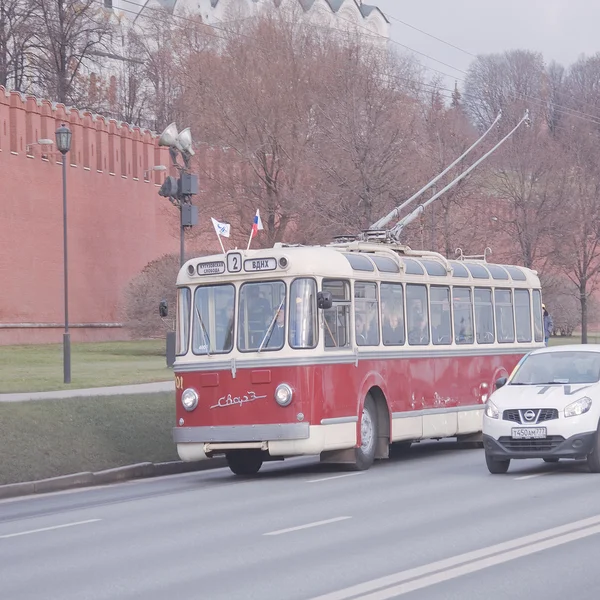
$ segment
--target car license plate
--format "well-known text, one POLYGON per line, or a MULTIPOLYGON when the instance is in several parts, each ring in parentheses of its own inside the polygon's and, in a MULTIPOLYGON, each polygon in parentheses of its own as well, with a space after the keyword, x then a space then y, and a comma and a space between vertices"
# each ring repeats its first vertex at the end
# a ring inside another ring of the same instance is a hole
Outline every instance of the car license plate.
POLYGON ((533 427, 529 428, 512 428, 512 439, 542 439, 546 438, 546 431, 547 431, 545 427, 533 427))

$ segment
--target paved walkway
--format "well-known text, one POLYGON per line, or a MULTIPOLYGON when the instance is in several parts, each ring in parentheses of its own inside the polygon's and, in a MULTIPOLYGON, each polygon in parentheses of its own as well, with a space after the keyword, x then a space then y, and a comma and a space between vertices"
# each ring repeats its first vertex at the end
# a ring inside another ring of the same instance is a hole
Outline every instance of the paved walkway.
POLYGON ((16 393, 0 394, 0 402, 17 402, 35 400, 70 398, 101 396, 154 393, 174 391, 176 384, 172 381, 129 385, 80 389, 74 389, 42 392, 16 393))

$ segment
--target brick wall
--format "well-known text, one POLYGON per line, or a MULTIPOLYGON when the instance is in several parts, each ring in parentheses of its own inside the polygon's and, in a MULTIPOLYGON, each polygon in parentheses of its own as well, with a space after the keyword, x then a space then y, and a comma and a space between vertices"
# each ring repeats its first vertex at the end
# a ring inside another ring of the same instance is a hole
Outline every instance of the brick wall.
POLYGON ((58 342, 62 340, 62 328, 47 325, 63 324, 63 244, 62 157, 53 146, 31 145, 41 138, 55 139, 54 131, 64 122, 73 130, 72 148, 67 157, 67 168, 69 306, 73 340, 124 339, 127 331, 115 326, 122 319, 119 311, 124 285, 150 261, 168 252, 178 252, 178 211, 156 193, 166 172, 150 172, 148 181, 143 171, 157 164, 170 165, 167 149, 158 147, 156 134, 100 117, 0 88, 0 344, 58 342))

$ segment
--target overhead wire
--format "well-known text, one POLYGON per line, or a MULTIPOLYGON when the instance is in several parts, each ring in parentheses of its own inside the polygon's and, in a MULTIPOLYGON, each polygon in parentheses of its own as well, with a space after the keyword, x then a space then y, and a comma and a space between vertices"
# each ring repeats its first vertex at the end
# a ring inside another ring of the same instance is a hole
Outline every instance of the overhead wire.
MULTIPOLYGON (((451 43, 426 31, 416 27, 388 13, 384 13, 387 18, 398 22, 423 34, 460 51, 477 59, 477 55, 451 43)), ((600 119, 599 116, 589 114, 557 103, 553 103, 553 106, 561 110, 559 112, 569 111, 568 112, 573 114, 573 116, 577 114, 595 119, 600 119)), ((521 98, 516 99, 526 99, 540 103, 546 104, 545 100, 525 94, 524 93, 521 98)), ((465 81, 458 78, 455 78, 460 81, 465 81)))

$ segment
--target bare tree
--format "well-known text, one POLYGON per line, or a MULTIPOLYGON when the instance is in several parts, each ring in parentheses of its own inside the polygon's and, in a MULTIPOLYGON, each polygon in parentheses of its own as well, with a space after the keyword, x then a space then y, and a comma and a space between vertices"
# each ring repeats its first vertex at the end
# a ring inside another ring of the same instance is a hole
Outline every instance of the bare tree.
POLYGON ((485 131, 494 120, 499 112, 503 111, 505 117, 504 122, 509 123, 516 117, 520 118, 527 107, 541 115, 546 111, 545 95, 546 85, 546 76, 543 59, 541 54, 523 50, 514 50, 505 53, 479 56, 471 65, 466 75, 464 101, 468 111, 478 128, 485 131))
POLYGON ((33 0, 0 0, 0 84, 6 88, 22 91, 26 91, 29 82, 30 72, 30 63, 34 37, 34 29, 31 24, 34 8, 33 0))
POLYGON ((581 315, 581 342, 587 344, 588 334, 588 317, 589 299, 600 283, 600 170, 595 162, 600 148, 600 141, 596 135, 592 135, 586 123, 568 128, 564 143, 570 159, 567 163, 565 169, 568 173, 568 200, 561 207, 553 237, 556 264, 576 287, 578 292, 581 315))
POLYGON ((330 45, 321 60, 320 92, 315 100, 314 169, 320 173, 322 183, 319 187, 322 203, 321 214, 327 227, 335 224, 339 233, 353 232, 368 227, 396 206, 417 181, 415 149, 419 147, 420 112, 414 88, 418 83, 414 62, 406 57, 383 55, 379 49, 365 44, 358 39, 351 36, 340 45, 330 45))
POLYGON ((227 214, 232 221, 250 223, 256 209, 260 207, 268 244, 280 241, 312 210, 313 198, 311 173, 307 167, 306 154, 312 144, 314 80, 318 76, 317 45, 310 31, 299 23, 290 22, 272 15, 246 23, 241 31, 231 31, 225 34, 219 52, 208 52, 191 57, 185 70, 185 110, 203 141, 218 149, 228 149, 223 154, 230 166, 220 172, 220 193, 212 200, 220 206, 220 214, 227 214))
POLYGON ((107 11, 95 0, 32 0, 35 11, 31 21, 36 33, 36 51, 33 60, 36 76, 37 84, 43 94, 60 102, 72 104, 77 104, 86 92, 77 88, 78 77, 84 69, 90 70, 99 55, 109 51, 112 31, 111 13, 107 11))

